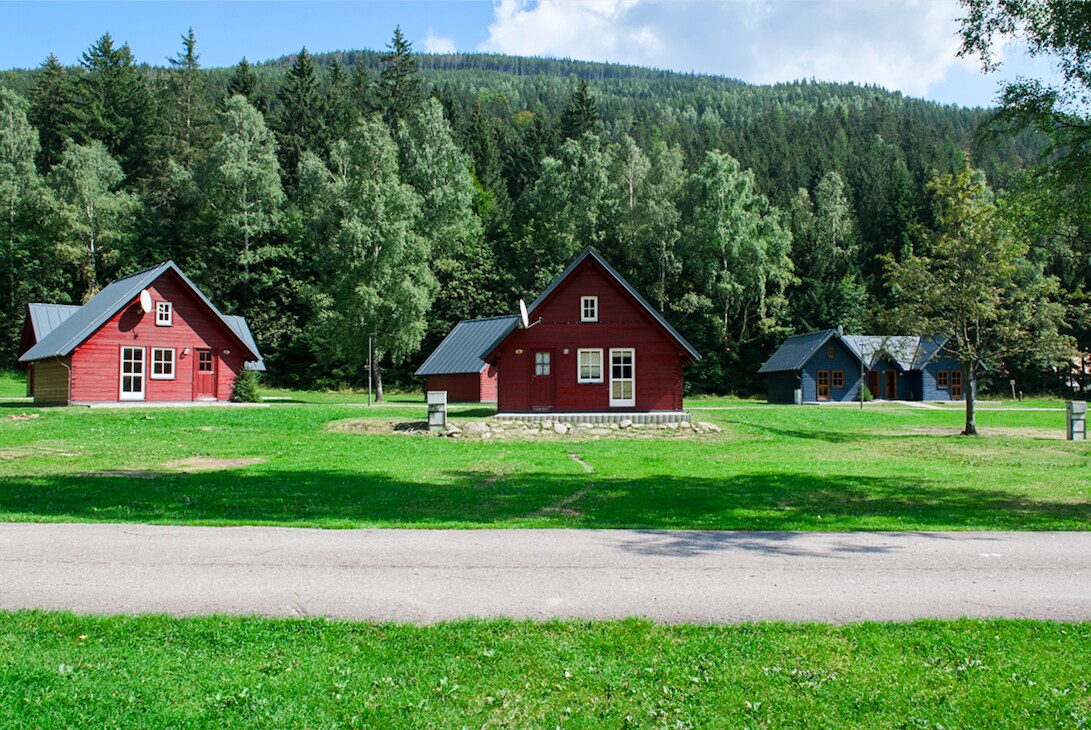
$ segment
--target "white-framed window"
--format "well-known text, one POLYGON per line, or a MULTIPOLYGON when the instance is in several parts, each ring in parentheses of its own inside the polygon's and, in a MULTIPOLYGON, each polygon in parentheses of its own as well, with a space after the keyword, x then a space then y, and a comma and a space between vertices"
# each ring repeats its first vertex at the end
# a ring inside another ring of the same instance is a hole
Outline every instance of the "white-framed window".
POLYGON ((151 371, 150 375, 151 379, 162 380, 171 380, 175 379, 175 348, 152 348, 151 353, 151 371))
POLYGON ((156 326, 172 326, 173 310, 172 303, 164 301, 160 301, 156 303, 156 326))
POLYGON ((145 347, 122 346, 120 353, 120 387, 119 400, 144 400, 145 394, 145 347))
POLYGON ((603 383, 603 378, 602 367, 603 349, 577 349, 578 361, 578 383, 584 384, 589 383, 603 383))
POLYGON ((635 407, 635 348, 617 348, 610 350, 610 393, 609 406, 614 407, 635 407))
POLYGON ((581 296, 581 322, 598 322, 598 296, 581 296))

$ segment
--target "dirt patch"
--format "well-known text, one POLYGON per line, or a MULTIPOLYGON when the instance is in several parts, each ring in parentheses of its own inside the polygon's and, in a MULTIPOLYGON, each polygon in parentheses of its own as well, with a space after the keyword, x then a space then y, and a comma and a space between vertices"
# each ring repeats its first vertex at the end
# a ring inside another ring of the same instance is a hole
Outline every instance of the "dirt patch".
MULTIPOLYGON (((1005 436, 1052 440, 1062 440, 1066 437, 1063 431, 1050 429, 1018 427, 991 427, 978 429, 981 436, 1005 436)), ((961 434, 962 428, 948 428, 922 427, 913 429, 912 434, 923 435, 957 436, 961 434)))
POLYGON ((164 467, 174 470, 190 473, 234 469, 264 463, 266 459, 258 458, 247 458, 219 459, 208 457, 196 456, 164 463, 164 467))
POLYGON ((328 430, 341 433, 354 433, 378 435, 391 434, 412 434, 429 433, 428 425, 426 421, 403 422, 374 419, 344 419, 327 424, 328 430))
POLYGON ((8 417, 8 420, 21 421, 27 420, 31 420, 39 418, 39 414, 33 413, 28 414, 26 413, 20 413, 8 417))
POLYGON ((0 449, 0 461, 7 461, 30 457, 34 455, 34 452, 26 450, 12 449, 0 449))

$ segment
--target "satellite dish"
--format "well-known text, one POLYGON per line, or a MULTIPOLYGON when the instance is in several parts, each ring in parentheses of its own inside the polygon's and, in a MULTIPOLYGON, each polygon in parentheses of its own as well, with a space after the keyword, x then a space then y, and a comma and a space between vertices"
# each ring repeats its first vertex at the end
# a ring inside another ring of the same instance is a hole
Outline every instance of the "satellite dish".
POLYGON ((150 312, 152 307, 152 298, 150 293, 146 288, 140 292, 139 301, 141 309, 145 312, 150 312))
POLYGON ((527 309, 524 301, 521 298, 519 301, 519 305, 521 322, 521 326, 525 329, 529 327, 529 318, 527 309))

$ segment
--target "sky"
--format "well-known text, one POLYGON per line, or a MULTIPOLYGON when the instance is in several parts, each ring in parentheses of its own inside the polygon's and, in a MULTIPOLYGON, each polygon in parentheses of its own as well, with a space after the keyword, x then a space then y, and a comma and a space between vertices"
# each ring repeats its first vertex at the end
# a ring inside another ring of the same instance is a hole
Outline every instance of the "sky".
POLYGON ((232 66, 245 56, 253 63, 290 54, 305 46, 311 52, 384 48, 398 24, 417 52, 486 52, 606 61, 725 76, 759 84, 806 79, 876 84, 908 95, 961 106, 991 106, 995 100, 999 81, 1020 74, 1048 80, 1056 75, 1047 64, 1008 46, 999 74, 983 75, 976 59, 957 59, 960 7, 956 0, 433 0, 312 1, 176 2, 130 0, 126 2, 0 2, 0 17, 8 30, 0 47, 0 69, 37 67, 52 52, 65 64, 77 63, 82 52, 107 31, 119 42, 128 42, 138 61, 160 65, 181 49, 181 35, 193 27, 203 66, 232 66))

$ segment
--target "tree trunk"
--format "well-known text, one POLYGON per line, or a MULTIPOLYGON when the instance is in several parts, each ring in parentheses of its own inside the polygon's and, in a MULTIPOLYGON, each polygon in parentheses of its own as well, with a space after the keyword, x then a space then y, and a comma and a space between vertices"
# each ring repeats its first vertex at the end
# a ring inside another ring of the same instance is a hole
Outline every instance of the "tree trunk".
POLYGON ((976 426, 975 411, 977 392, 977 368, 976 364, 972 364, 963 369, 964 375, 964 381, 967 387, 964 393, 965 403, 965 428, 962 435, 975 436, 979 434, 976 426))
POLYGON ((375 384, 376 388, 375 395, 375 403, 379 404, 384 402, 382 379, 380 367, 377 360, 375 360, 372 365, 375 378, 375 384))

